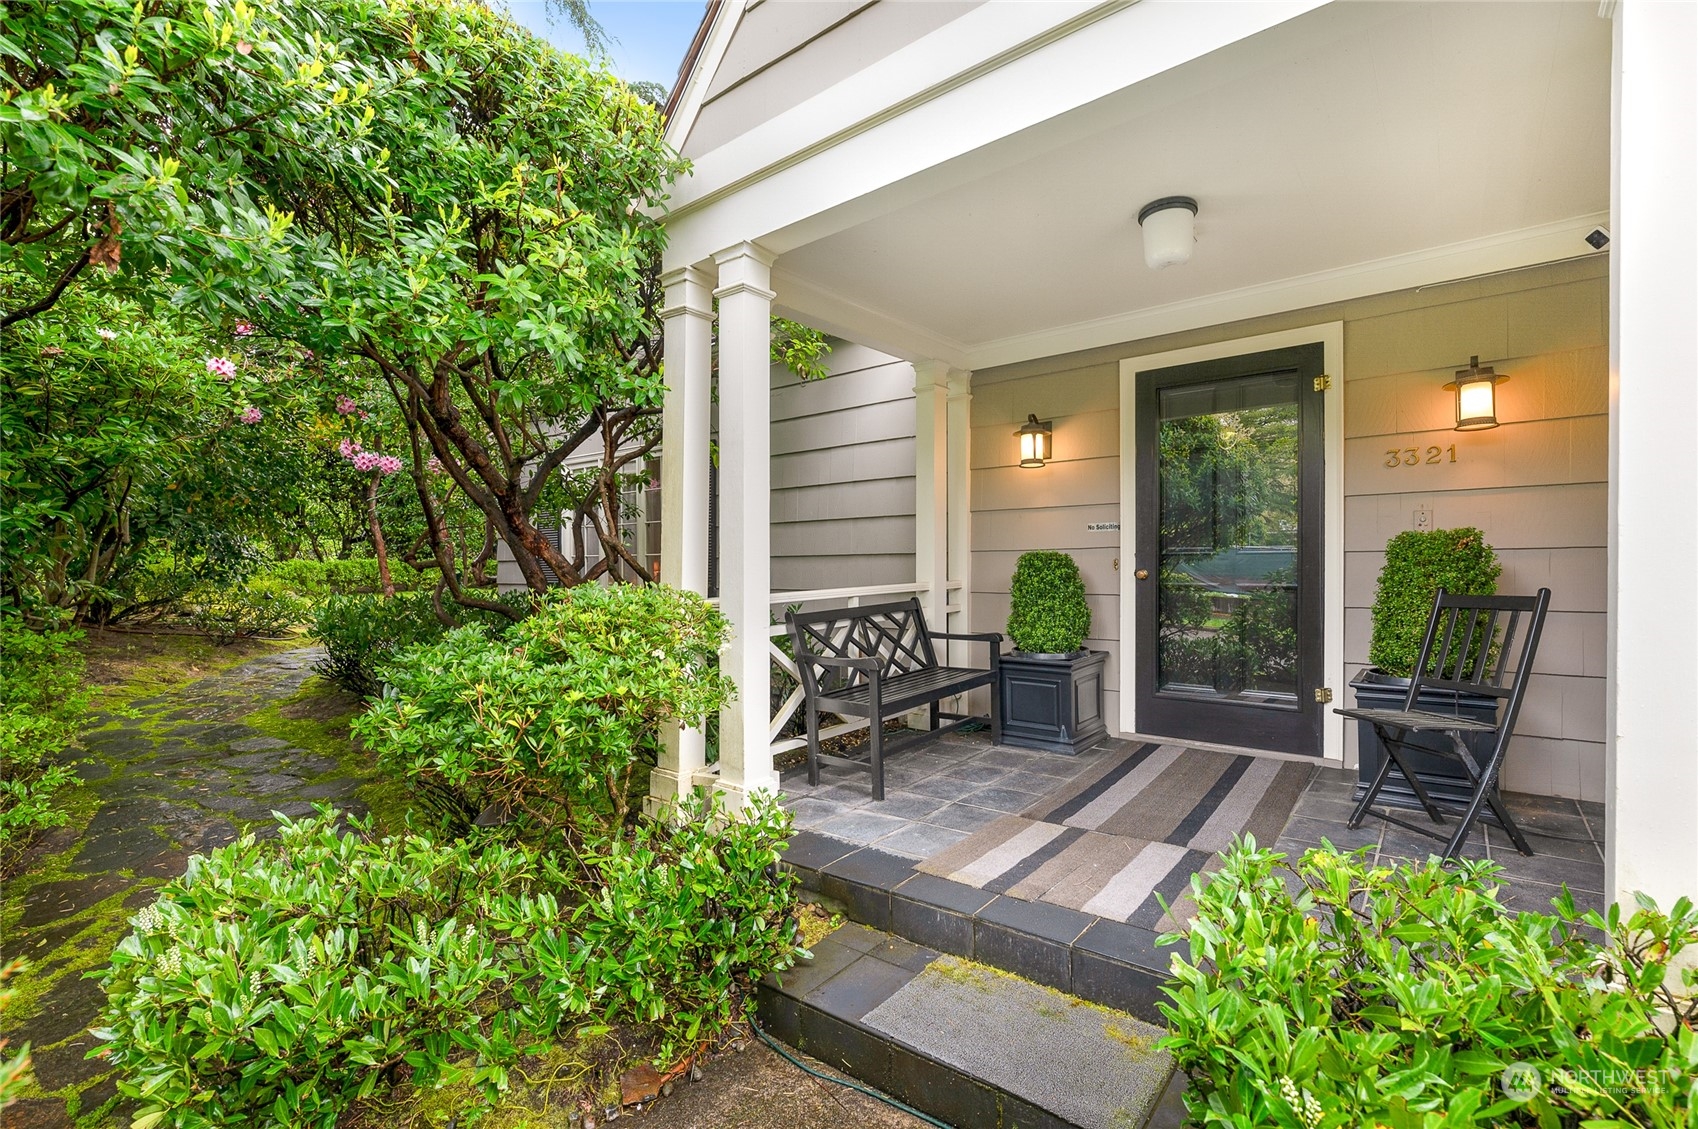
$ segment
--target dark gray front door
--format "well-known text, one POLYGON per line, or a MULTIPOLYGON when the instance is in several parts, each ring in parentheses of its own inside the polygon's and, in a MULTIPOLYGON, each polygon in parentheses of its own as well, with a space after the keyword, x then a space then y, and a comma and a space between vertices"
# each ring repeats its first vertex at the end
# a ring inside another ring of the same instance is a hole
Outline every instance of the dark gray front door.
POLYGON ((1316 701, 1322 670, 1323 393, 1314 386, 1322 371, 1323 349, 1320 343, 1138 373, 1136 379, 1137 557, 1134 568, 1137 729, 1143 733, 1319 756, 1323 705, 1316 701))

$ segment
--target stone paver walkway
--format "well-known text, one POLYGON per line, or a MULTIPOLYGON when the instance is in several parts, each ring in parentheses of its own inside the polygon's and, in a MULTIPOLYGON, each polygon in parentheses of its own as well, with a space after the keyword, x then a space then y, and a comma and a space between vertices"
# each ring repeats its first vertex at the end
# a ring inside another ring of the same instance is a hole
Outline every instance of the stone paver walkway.
POLYGON ((297 693, 321 652, 301 649, 264 656, 176 691, 132 702, 133 717, 98 715, 72 756, 98 807, 84 829, 62 828, 46 837, 7 894, 5 954, 28 962, 24 979, 51 978, 47 990, 22 1014, 5 1016, 12 1045, 31 1043, 37 1082, 56 1098, 25 1100, 4 1115, 7 1128, 70 1125, 69 1117, 85 1118, 112 1098, 116 1087, 97 1062, 83 1058, 94 1042, 86 1030, 98 1017, 105 993, 80 972, 102 966, 112 946, 127 930, 127 921, 167 879, 182 875, 189 857, 232 841, 245 824, 268 823, 274 810, 293 817, 310 814, 315 803, 329 802, 348 812, 364 812, 354 793, 368 778, 345 771, 342 760, 292 746, 243 722, 250 714, 297 693))

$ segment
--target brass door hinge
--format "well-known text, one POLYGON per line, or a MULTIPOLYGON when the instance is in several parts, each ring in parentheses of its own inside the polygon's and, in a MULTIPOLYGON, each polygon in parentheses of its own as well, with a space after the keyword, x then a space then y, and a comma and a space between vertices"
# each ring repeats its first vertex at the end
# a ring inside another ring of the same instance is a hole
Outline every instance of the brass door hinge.
POLYGON ((1314 692, 1314 700, 1318 703, 1324 704, 1333 702, 1333 690, 1329 687, 1317 688, 1314 692))
POLYGON ((1329 391, 1332 386, 1332 378, 1328 375, 1321 375, 1313 379, 1313 389, 1317 392, 1324 392, 1329 391))

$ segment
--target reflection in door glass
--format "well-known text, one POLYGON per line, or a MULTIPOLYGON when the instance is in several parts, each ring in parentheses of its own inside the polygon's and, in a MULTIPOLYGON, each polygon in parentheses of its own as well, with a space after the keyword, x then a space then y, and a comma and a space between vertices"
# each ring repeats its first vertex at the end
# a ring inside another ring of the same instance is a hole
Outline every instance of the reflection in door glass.
POLYGON ((1158 457, 1160 562, 1156 684, 1160 692, 1245 700, 1276 707, 1297 709, 1297 612, 1299 561, 1299 387, 1295 376, 1270 375, 1161 389, 1158 457))

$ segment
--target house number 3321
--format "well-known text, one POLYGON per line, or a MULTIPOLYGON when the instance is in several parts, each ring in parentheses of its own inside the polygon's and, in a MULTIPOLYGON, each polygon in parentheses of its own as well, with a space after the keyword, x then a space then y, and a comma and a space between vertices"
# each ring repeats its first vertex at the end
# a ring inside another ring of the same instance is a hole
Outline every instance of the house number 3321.
POLYGON ((1456 447, 1453 443, 1447 447, 1429 446, 1424 449, 1413 447, 1387 450, 1384 466, 1391 468, 1441 464, 1446 462, 1453 463, 1457 462, 1456 447))

